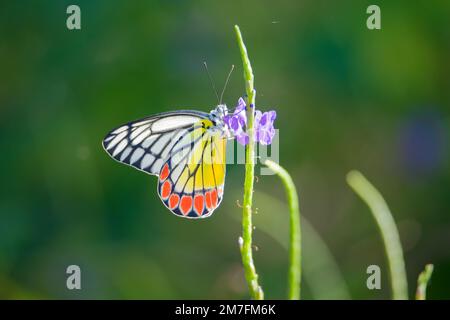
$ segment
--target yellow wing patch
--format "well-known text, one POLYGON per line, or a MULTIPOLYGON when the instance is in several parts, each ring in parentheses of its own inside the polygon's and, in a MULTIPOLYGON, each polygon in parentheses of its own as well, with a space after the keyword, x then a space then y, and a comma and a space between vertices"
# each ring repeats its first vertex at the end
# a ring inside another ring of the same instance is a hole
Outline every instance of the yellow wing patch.
POLYGON ((208 216, 218 207, 222 198, 226 171, 226 138, 222 137, 220 131, 213 130, 213 124, 210 120, 204 119, 195 124, 192 131, 176 144, 170 157, 166 162, 167 166, 163 165, 163 170, 168 170, 168 174, 161 175, 158 189, 162 200, 171 211, 178 215, 193 218, 200 218, 208 216))

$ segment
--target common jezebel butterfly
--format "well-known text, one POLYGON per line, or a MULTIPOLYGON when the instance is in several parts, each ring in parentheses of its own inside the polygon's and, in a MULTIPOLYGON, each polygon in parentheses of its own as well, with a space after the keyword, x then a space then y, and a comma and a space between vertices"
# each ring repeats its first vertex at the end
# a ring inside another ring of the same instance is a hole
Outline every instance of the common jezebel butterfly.
POLYGON ((220 104, 209 113, 199 111, 185 110, 161 113, 122 125, 108 133, 102 143, 106 152, 114 159, 149 174, 158 176, 158 183, 157 188, 158 194, 165 206, 176 215, 183 217, 196 219, 210 216, 222 201, 224 188, 226 169, 225 153, 226 143, 231 134, 224 122, 224 118, 228 112, 226 105, 220 104))

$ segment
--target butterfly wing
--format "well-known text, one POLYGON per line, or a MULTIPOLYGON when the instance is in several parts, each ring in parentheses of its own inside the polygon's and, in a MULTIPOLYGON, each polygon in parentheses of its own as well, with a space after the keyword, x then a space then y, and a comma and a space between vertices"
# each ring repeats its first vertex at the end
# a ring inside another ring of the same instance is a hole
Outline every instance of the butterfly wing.
POLYGON ((157 115, 134 121, 121 126, 111 131, 103 140, 103 146, 105 150, 111 157, 120 162, 131 166, 137 169, 156 176, 160 173, 163 163, 167 159, 172 148, 177 142, 196 128, 196 123, 208 117, 207 113, 196 111, 183 111, 161 113, 157 115))
POLYGON ((176 215, 189 218, 204 218, 210 216, 219 205, 223 196, 226 168, 225 154, 226 140, 220 133, 212 129, 213 123, 207 119, 203 119, 200 125, 194 125, 192 130, 176 143, 172 147, 169 158, 164 163, 159 174, 158 187, 158 193, 165 206, 176 215))

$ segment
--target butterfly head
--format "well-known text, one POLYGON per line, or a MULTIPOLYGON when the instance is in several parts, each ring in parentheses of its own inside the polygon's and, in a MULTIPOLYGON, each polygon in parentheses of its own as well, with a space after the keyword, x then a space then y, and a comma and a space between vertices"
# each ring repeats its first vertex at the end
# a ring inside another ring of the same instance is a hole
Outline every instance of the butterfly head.
POLYGON ((211 110, 210 114, 210 118, 215 124, 216 129, 220 130, 223 136, 228 137, 232 136, 231 135, 228 128, 225 124, 224 118, 228 115, 228 109, 226 105, 224 104, 218 104, 215 109, 211 110))

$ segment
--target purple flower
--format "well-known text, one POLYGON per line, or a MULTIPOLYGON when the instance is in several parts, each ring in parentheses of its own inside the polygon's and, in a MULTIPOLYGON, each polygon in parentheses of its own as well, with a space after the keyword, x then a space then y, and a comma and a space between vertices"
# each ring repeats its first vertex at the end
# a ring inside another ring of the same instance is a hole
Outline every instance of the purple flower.
POLYGON ((274 121, 276 118, 276 111, 270 111, 262 113, 261 111, 257 110, 255 112, 255 138, 256 142, 258 142, 262 145, 271 145, 272 141, 275 134, 274 121))
MULTIPOLYGON (((230 131, 240 144, 245 145, 249 142, 249 135, 244 131, 247 123, 246 112, 246 106, 245 101, 241 98, 239 98, 237 107, 232 115, 228 115, 224 117, 224 121, 230 131)), ((254 131, 255 129, 255 141, 263 145, 268 145, 272 143, 272 140, 275 134, 274 121, 276 118, 276 112, 274 111, 262 112, 256 109, 255 114, 254 131)))
POLYGON ((249 138, 245 131, 245 127, 247 123, 246 112, 246 106, 245 101, 241 98, 239 98, 238 103, 234 112, 233 115, 228 115, 224 117, 224 121, 235 138, 236 137, 237 141, 243 145, 247 145, 249 138))

